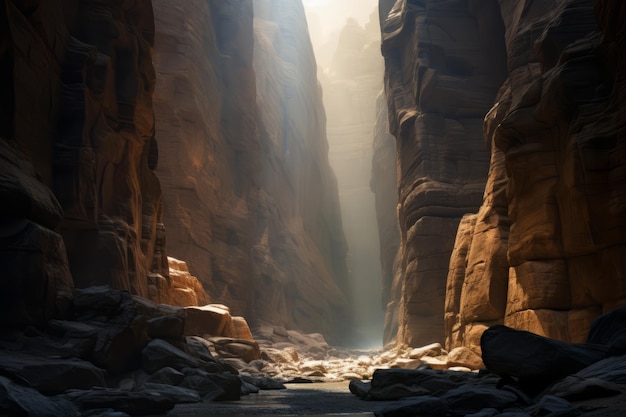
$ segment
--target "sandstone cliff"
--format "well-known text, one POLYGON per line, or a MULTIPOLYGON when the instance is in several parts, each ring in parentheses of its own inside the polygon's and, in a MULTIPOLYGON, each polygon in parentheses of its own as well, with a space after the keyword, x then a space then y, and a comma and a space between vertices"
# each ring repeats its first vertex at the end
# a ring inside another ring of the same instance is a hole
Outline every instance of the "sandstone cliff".
POLYGON ((385 95, 382 93, 377 97, 376 106, 377 115, 374 133, 372 164, 370 186, 375 195, 375 203, 380 249, 380 260, 382 275, 382 295, 381 299, 385 313, 383 336, 383 345, 395 340, 398 330, 398 315, 402 284, 402 270, 397 258, 400 253, 400 235, 398 226, 397 205, 396 147, 394 138, 389 132, 387 104, 385 95))
POLYGON ((505 29, 508 75, 494 106, 485 118, 485 137, 492 149, 490 174, 483 204, 477 215, 466 216, 459 230, 448 282, 448 297, 446 305, 447 343, 450 348, 463 344, 477 346, 478 338, 487 325, 500 323, 559 339, 580 342, 585 340, 590 323, 598 315, 626 303, 625 222, 624 138, 626 134, 624 95, 625 45, 624 26, 626 7, 620 2, 595 1, 534 2, 501 0, 499 4, 505 29))
POLYGON ((54 314, 62 314, 62 303, 71 296, 71 287, 105 284, 147 297, 159 298, 156 284, 167 283, 167 259, 162 246, 161 197, 159 183, 153 171, 158 162, 152 108, 153 70, 151 60, 154 28, 150 1, 94 2, 93 1, 4 1, 0 15, 1 26, 2 116, 0 124, 2 219, 1 263, 3 320, 14 324, 41 323, 54 314))
POLYGON ((444 304, 448 266, 457 228, 463 214, 476 210, 480 206, 488 170, 489 152, 482 139, 482 121, 486 112, 492 104, 498 88, 505 77, 504 35, 498 5, 495 1, 467 2, 434 1, 414 2, 399 0, 392 6, 387 0, 379 5, 384 16, 382 49, 385 60, 385 88, 389 109, 390 131, 397 138, 398 216, 401 237, 399 299, 393 300, 398 306, 398 342, 416 346, 442 340, 444 336, 444 304))
POLYGON ((163 184, 164 210, 169 254, 188 261, 191 273, 200 279, 212 300, 230 305, 234 313, 246 316, 253 324, 267 322, 313 331, 336 332, 346 302, 340 287, 346 284, 346 250, 337 198, 337 186, 328 162, 324 112, 317 84, 315 63, 300 1, 283 5, 267 0, 192 1, 174 5, 167 1, 155 0, 156 39, 155 60, 158 81, 155 94, 156 130, 161 148, 158 172, 163 184))

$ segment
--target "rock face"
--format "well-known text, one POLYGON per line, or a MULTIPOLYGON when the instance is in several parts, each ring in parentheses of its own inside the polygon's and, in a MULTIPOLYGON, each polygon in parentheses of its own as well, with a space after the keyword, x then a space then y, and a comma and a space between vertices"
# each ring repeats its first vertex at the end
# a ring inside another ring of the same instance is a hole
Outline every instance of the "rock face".
POLYGON ((151 3, 143 0, 115 2, 60 1, 6 2, 0 15, 2 23, 0 67, 3 74, 1 134, 2 176, 0 191, 2 201, 1 264, 3 307, 12 313, 2 317, 20 325, 49 319, 55 310, 61 315, 63 300, 69 300, 71 286, 84 287, 103 283, 142 296, 158 296, 153 278, 167 279, 168 271, 162 236, 160 185, 153 171, 158 160, 152 109, 153 70, 151 60, 154 33, 151 3))
POLYGON ((389 11, 383 25, 383 54, 385 58, 385 88, 389 109, 390 131, 397 139, 398 213, 401 238, 399 298, 392 301, 398 305, 398 342, 416 346, 442 340, 444 336, 443 314, 448 267, 457 228, 463 214, 476 210, 480 206, 488 170, 489 152, 482 139, 482 121, 505 77, 504 31, 496 1, 467 2, 445 2, 435 1, 413 2, 399 0, 390 8, 388 2, 381 2, 381 12, 389 11))
POLYGON ((625 255, 624 167, 626 160, 624 150, 625 68, 624 5, 605 1, 526 2, 500 1, 508 61, 508 77, 500 90, 495 104, 485 119, 485 137, 491 148, 491 167, 483 204, 477 214, 465 217, 459 229, 448 281, 448 295, 446 306, 447 346, 471 345, 477 348, 479 336, 488 325, 499 323, 564 341, 583 342, 590 323, 598 315, 626 302, 625 255))
POLYGON ((380 251, 380 259, 382 275, 382 303, 386 311, 384 324, 383 343, 386 344, 393 341, 396 337, 398 329, 398 315, 402 284, 402 270, 398 258, 400 246, 400 235, 398 225, 397 196, 396 153, 395 139, 389 132, 388 114, 385 94, 381 93, 377 98, 376 105, 376 122, 374 135, 371 178, 370 186, 375 195, 375 202, 380 251))
POLYGON ((213 300, 228 304, 235 314, 247 316, 252 323, 269 322, 310 331, 323 331, 330 335, 336 330, 343 313, 345 299, 340 288, 347 282, 346 249, 338 204, 337 187, 328 163, 324 113, 315 73, 315 63, 300 1, 280 6, 276 1, 231 0, 227 1, 192 1, 181 4, 155 0, 156 39, 155 60, 158 81, 155 95, 156 129, 161 146, 158 174, 162 180, 165 199, 164 218, 167 225, 168 252, 188 262, 191 274, 198 277, 213 300))

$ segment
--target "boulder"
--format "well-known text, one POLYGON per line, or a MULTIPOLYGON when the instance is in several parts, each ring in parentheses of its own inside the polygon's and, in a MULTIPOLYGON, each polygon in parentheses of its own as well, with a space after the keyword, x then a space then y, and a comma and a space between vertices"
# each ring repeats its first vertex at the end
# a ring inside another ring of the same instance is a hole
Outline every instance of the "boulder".
POLYGON ((175 403, 194 403, 201 402, 202 399, 198 391, 180 386, 174 386, 170 384, 163 384, 151 382, 147 382, 142 388, 143 391, 157 393, 167 398, 175 403))
POLYGON ((208 297, 201 283, 196 277, 191 275, 188 266, 186 262, 168 256, 169 278, 169 284, 167 290, 160 293, 160 302, 178 306, 189 306, 206 305, 209 301, 208 297))
POLYGON ((285 349, 266 348, 262 350, 262 358, 272 362, 281 364, 292 363, 298 361, 299 356, 295 348, 292 347, 285 349))
POLYGON ((387 400, 396 399, 413 396, 418 396, 447 391, 459 387, 462 383, 477 377, 472 374, 463 375, 454 373, 447 373, 428 369, 424 370, 388 369, 380 369, 375 371, 373 375, 369 392, 369 397, 378 400, 387 400))
POLYGON ((216 350, 220 357, 229 358, 238 358, 248 363, 254 360, 261 359, 261 352, 257 343, 253 341, 220 337, 221 338, 212 338, 208 339, 214 344, 216 350))
POLYGON ((571 375, 553 385, 548 391, 549 394, 569 400, 580 401, 595 398, 609 397, 622 393, 622 389, 618 384, 595 377, 584 379, 577 375, 571 375))
POLYGON ((224 335, 225 330, 232 326, 232 319, 228 309, 217 305, 203 305, 205 306, 189 307, 185 308, 186 313, 184 335, 187 336, 201 336, 205 335, 216 336, 220 336, 224 335))
POLYGON ((481 339, 482 359, 489 370, 498 374, 516 377, 528 384, 533 389, 540 389, 551 382, 572 374, 605 358, 608 353, 608 347, 594 344, 574 344, 551 339, 528 332, 513 329, 500 325, 492 327, 485 331, 481 339))
POLYGON ((219 361, 212 355, 211 349, 215 350, 213 343, 201 337, 195 336, 188 336, 185 338, 186 342, 186 352, 195 357, 208 363, 214 363, 217 369, 222 369, 219 361))
POLYGON ((254 339, 248 324, 244 317, 237 316, 232 317, 232 321, 234 332, 232 335, 224 335, 227 336, 232 337, 236 339, 241 339, 246 340, 253 341, 254 339))
POLYGON ((466 367, 470 369, 475 370, 483 368, 484 364, 480 356, 475 353, 467 347, 458 347, 450 351, 447 356, 447 362, 449 367, 466 367))
POLYGON ((513 393, 492 387, 484 386, 479 386, 471 384, 466 384, 445 393, 439 397, 456 415, 466 415, 477 412, 485 408, 492 407, 501 410, 509 408, 519 403, 517 395, 513 393))
MULTIPOLYGON (((69 268, 64 241, 59 234, 31 220, 0 216, 0 313, 0 326, 4 328, 22 328, 29 325, 43 326, 49 320, 55 318, 65 318, 71 302, 73 283, 69 268)), ((0 198, 4 203, 13 197, 2 195, 3 178, 0 165, 0 198)), ((0 144, 4 141, 0 138, 0 144)))
POLYGON ((26 352, 41 356, 54 356, 60 358, 78 358, 86 360, 91 359, 98 336, 100 330, 99 326, 74 321, 50 320, 46 328, 40 330, 33 327, 28 327, 21 333, 17 339, 22 352, 26 352))
POLYGON ((448 361, 446 356, 433 357, 425 356, 420 359, 422 363, 432 369, 439 370, 443 370, 448 369, 449 365, 448 361))
POLYGON ((165 367, 158 370, 150 375, 146 379, 146 383, 151 383, 165 385, 163 384, 172 385, 178 385, 182 382, 185 377, 183 373, 173 368, 169 367, 165 367))
POLYGON ((225 394, 225 390, 208 378, 201 375, 189 375, 184 378, 180 385, 180 387, 198 392, 204 401, 212 401, 221 397, 225 394))
POLYGON ((152 318, 147 321, 147 333, 149 337, 154 338, 175 339, 179 339, 183 337, 185 322, 181 317, 169 315, 171 316, 164 316, 152 318))
POLYGON ((106 369, 112 373, 120 373, 131 368, 143 349, 149 341, 146 321, 146 317, 140 315, 133 299, 129 293, 124 291, 114 290, 107 286, 99 286, 75 290, 72 311, 75 319, 98 328, 96 340, 90 359, 97 365, 106 369))
POLYGON ((63 399, 46 397, 34 388, 21 385, 14 382, 4 376, 0 376, 0 414, 8 416, 21 416, 23 415, 33 417, 77 417, 81 416, 77 408, 70 402, 63 399))
POLYGON ((239 378, 246 382, 256 386, 257 387, 262 390, 281 390, 286 388, 283 383, 273 379, 264 377, 257 377, 244 375, 240 375, 239 378))
POLYGON ((111 409, 127 413, 131 415, 163 414, 172 409, 177 402, 175 399, 169 398, 156 391, 126 391, 110 389, 72 390, 67 392, 60 397, 70 401, 78 406, 81 410, 100 409, 111 409))
POLYGON ((142 350, 141 358, 142 368, 149 373, 153 373, 163 368, 169 367, 179 371, 186 367, 201 368, 204 362, 178 349, 169 343, 161 339, 154 339, 142 350))
POLYGON ((0 350, 0 369, 18 376, 30 386, 47 395, 62 393, 69 389, 89 389, 96 386, 102 387, 106 386, 106 371, 86 361, 74 358, 65 359, 32 355, 16 351, 0 350))
POLYGON ((611 311, 595 319, 591 325, 587 339, 587 343, 596 344, 600 344, 608 346, 610 355, 621 355, 626 354, 626 306, 611 311))
POLYGON ((417 359, 421 358, 425 356, 435 357, 441 355, 443 350, 441 343, 434 343, 419 348, 415 348, 410 351, 409 357, 413 359, 417 359))
POLYGON ((182 370, 185 375, 185 379, 181 384, 181 386, 193 389, 199 391, 205 401, 226 401, 239 400, 241 395, 241 380, 235 375, 224 373, 209 373, 197 368, 186 368, 182 370))

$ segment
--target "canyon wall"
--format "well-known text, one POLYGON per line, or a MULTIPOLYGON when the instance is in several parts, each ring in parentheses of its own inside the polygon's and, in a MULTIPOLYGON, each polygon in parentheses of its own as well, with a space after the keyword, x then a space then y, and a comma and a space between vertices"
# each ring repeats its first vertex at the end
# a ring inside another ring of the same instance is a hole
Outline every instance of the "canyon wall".
POLYGON ((264 0, 194 1, 173 5, 166 1, 154 0, 156 28, 155 64, 158 80, 155 94, 156 130, 161 148, 158 175, 162 179, 168 250, 173 256, 187 260, 192 274, 200 278, 212 301, 228 304, 234 313, 244 315, 252 324, 271 323, 311 331, 322 331, 329 335, 344 333, 342 320, 346 315, 346 302, 343 290, 347 282, 346 249, 338 203, 337 186, 328 162, 328 147, 325 134, 325 116, 317 83, 315 63, 301 3, 264 0))
POLYGON ((395 297, 398 307, 398 342, 412 344, 439 340, 444 327, 447 349, 465 345, 478 350, 482 332, 489 326, 501 323, 558 339, 577 342, 585 340, 590 323, 597 316, 625 303, 624 173, 624 5, 605 1, 522 2, 502 0, 490 2, 380 2, 390 124, 397 143, 399 194, 399 222, 402 238, 400 253, 401 269, 395 297), (468 210, 481 196, 482 202, 478 211, 468 210), (483 140, 487 148, 469 148, 483 140), (441 312, 445 292, 445 315, 441 312), (485 170, 489 154, 489 172, 485 170), (449 39, 463 40, 448 44, 449 39))
POLYGON ((371 169, 370 187, 375 196, 375 205, 378 230, 382 279, 382 292, 381 299, 385 314, 383 329, 383 344, 385 345, 394 341, 398 332, 398 316, 402 285, 402 270, 399 263, 400 245, 400 235, 398 225, 396 160, 397 162, 395 138, 389 132, 387 104, 385 95, 382 91, 378 96, 376 102, 376 122, 374 132, 373 151, 371 169))
POLYGON ((347 282, 346 253, 335 181, 328 162, 324 112, 315 74, 315 66, 301 4, 295 3, 276 14, 274 2, 255 2, 259 16, 255 19, 252 1, 191 1, 179 6, 162 1, 56 1, 42 2, 6 1, 0 11, 0 69, 2 73, 0 111, 0 261, 3 325, 20 326, 45 323, 50 317, 64 315, 75 287, 106 285, 166 304, 205 304, 210 301, 232 304, 233 314, 245 314, 253 320, 306 330, 344 334, 346 303, 341 286, 347 282), (189 262, 190 274, 184 262, 166 257, 166 240, 173 254, 189 262), (155 173, 158 163, 164 191, 155 173))
POLYGON ((453 347, 465 344, 477 348, 480 334, 489 324, 500 323, 559 339, 580 342, 585 341, 590 322, 600 314, 626 303, 626 265, 625 146, 625 31, 626 7, 620 2, 598 1, 529 2, 500 0, 504 24, 509 74, 499 93, 495 104, 485 118, 485 137, 492 150, 490 174, 483 204, 477 214, 466 216, 459 229, 448 282, 448 298, 446 304, 447 346, 453 347))
POLYGON ((416 346, 444 340, 444 308, 448 267, 458 225, 463 214, 477 210, 481 203, 489 165, 489 151, 482 139, 482 123, 485 114, 492 104, 506 73, 504 30, 496 1, 435 1, 413 2, 398 0, 393 4, 381 1, 380 10, 384 16, 382 50, 385 61, 385 90, 388 102, 390 131, 396 138, 397 159, 398 219, 401 239, 397 293, 391 301, 389 319, 393 318, 393 307, 397 308, 398 342, 416 346))
POLYGON ((2 74, 0 194, 3 201, 0 252, 3 320, 19 325, 44 322, 53 315, 61 315, 73 288, 104 284, 146 297, 159 298, 158 283, 167 282, 168 268, 162 237, 160 185, 153 171, 158 161, 152 109, 154 74, 151 59, 154 31, 151 1, 90 2, 89 1, 58 1, 5 1, 0 12, 1 30, 0 70, 2 74))

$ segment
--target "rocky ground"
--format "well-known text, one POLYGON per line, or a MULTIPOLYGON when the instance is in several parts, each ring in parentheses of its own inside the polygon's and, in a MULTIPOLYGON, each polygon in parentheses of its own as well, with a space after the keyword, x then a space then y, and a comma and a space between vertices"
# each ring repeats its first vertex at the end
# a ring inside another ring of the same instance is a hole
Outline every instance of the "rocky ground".
POLYGON ((380 417, 431 416, 514 417, 625 416, 624 397, 626 382, 626 307, 603 316, 592 326, 587 343, 575 345, 496 325, 485 332, 482 339, 482 358, 465 347, 446 352, 439 343, 418 348, 398 347, 382 350, 349 350, 330 347, 321 334, 305 334, 276 326, 261 326, 252 333, 243 318, 231 316, 226 306, 216 305, 182 308, 156 304, 104 286, 75 291, 68 317, 50 321, 46 327, 35 327, 3 332, 0 341, 0 416, 61 417, 118 417, 140 415, 288 414, 293 415, 374 413, 380 417))

